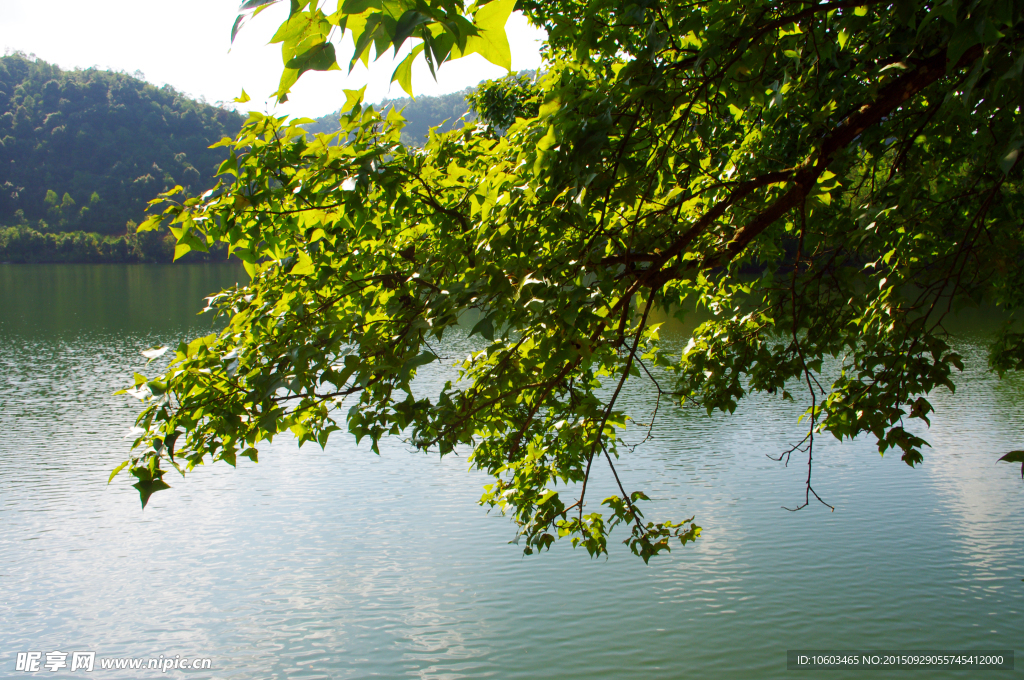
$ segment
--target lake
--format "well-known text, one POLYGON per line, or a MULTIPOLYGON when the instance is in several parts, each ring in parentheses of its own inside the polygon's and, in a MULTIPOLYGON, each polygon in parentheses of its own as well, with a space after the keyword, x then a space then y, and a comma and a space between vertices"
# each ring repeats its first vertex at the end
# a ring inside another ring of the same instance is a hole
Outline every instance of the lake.
MULTIPOLYGON (((1024 447, 1024 379, 987 373, 983 337, 964 334, 955 341, 968 363, 955 395, 939 392, 924 465, 912 470, 895 455, 880 457, 871 441, 838 442, 820 437, 815 448, 815 488, 836 510, 815 504, 795 514, 781 508, 802 502, 806 462, 795 457, 788 468, 769 459, 799 439, 798 407, 775 398, 754 398, 730 416, 663 409, 652 440, 619 463, 624 485, 648 491, 650 519, 695 517, 705 533, 697 542, 644 564, 616 542, 610 558, 593 560, 567 544, 524 558, 509 520, 477 506, 485 476, 467 471, 466 458, 415 454, 398 438, 384 442, 379 457, 339 432, 324 450, 283 440, 260 447, 260 463, 206 466, 154 496, 144 512, 126 477, 107 485, 108 473, 126 457, 137 401, 111 395, 146 365, 141 349, 210 332, 211 318, 196 316, 206 295, 246 277, 241 269, 225 265, 145 266, 0 265, 0 675, 14 678, 17 652, 92 650, 102 658, 209 657, 211 669, 167 673, 198 678, 856 678, 863 670, 787 671, 788 649, 935 650, 1015 648, 1024 637, 1024 487, 1018 467, 995 462, 999 454, 1024 447)), ((889 670, 871 677, 971 678, 976 669, 889 670)), ((99 670, 96 677, 157 678, 161 671, 99 670)), ((91 676, 65 668, 36 674, 50 678, 91 676)), ((991 670, 982 677, 1010 677, 1014 671, 991 670)), ((603 471, 594 483, 611 493, 603 471)), ((649 397, 634 389, 631 401, 649 397)))

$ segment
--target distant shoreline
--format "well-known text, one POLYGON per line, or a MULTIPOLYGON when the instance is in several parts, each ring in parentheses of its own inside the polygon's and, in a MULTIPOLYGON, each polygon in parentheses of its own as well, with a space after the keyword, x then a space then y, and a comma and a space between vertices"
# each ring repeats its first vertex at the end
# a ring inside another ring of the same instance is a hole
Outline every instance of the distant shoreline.
POLYGON ((144 266, 148 267, 157 266, 166 266, 229 265, 242 267, 242 263, 238 259, 190 261, 184 259, 174 262, 99 262, 57 261, 53 262, 43 261, 22 262, 0 261, 0 266, 34 266, 43 265, 50 266, 54 265, 85 266, 144 266))
MULTIPOLYGON (((78 231, 57 232, 39 231, 28 226, 0 227, 0 263, 7 264, 169 264, 174 263, 175 239, 169 231, 162 233, 154 231, 138 233, 131 230, 120 236, 110 236, 94 232, 78 231)), ((227 244, 215 244, 209 253, 194 251, 188 253, 177 262, 194 263, 228 262, 227 244)))

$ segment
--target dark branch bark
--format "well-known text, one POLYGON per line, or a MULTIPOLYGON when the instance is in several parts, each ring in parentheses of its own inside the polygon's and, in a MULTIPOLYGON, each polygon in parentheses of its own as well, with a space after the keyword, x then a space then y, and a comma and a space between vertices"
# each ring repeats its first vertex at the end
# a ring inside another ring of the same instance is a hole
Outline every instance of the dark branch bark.
MULTIPOLYGON (((702 263, 702 269, 726 265, 748 246, 752 240, 776 220, 798 204, 837 155, 866 130, 879 122, 894 110, 946 74, 948 61, 946 53, 942 52, 920 63, 917 69, 897 79, 884 88, 873 102, 863 106, 837 127, 835 131, 824 140, 816 156, 809 157, 795 175, 795 185, 774 203, 737 232, 721 254, 702 263)), ((964 53, 952 70, 959 70, 982 56, 982 45, 975 45, 964 53)))

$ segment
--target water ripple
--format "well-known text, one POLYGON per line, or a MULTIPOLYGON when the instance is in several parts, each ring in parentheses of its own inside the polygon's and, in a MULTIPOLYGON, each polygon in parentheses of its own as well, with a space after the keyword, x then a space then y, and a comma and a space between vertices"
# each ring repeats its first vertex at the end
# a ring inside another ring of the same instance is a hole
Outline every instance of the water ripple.
MULTIPOLYGON (((768 459, 791 445, 800 408, 773 398, 754 399, 730 418, 664 408, 650 443, 622 461, 623 477, 655 498, 649 517, 696 517, 706 532, 698 542, 644 565, 618 546, 608 560, 590 560, 562 545, 539 557, 523 558, 507 519, 485 513, 476 503, 486 479, 466 470, 466 458, 416 455, 398 441, 387 442, 380 457, 339 437, 324 450, 278 441, 261 452, 261 463, 204 468, 153 498, 145 513, 127 483, 105 484, 110 469, 123 458, 136 406, 110 394, 143 364, 139 349, 203 330, 192 317, 201 286, 218 282, 216 273, 121 271, 83 272, 19 284, 18 296, 79 286, 91 297, 123 284, 120 303, 140 313, 132 320, 91 302, 62 323, 21 302, 0 313, 0 615, 1 667, 12 669, 17 650, 94 649, 103 657, 210 656, 215 670, 196 678, 680 678, 786 678, 785 651, 790 648, 1012 648, 1024 635, 1024 519, 1020 478, 993 462, 996 454, 1020 446, 1024 384, 986 375, 981 345, 967 338, 962 344, 971 371, 954 400, 939 393, 925 466, 913 471, 894 457, 880 458, 870 442, 819 441, 815 486, 838 510, 812 507, 795 514, 780 508, 801 501, 805 469, 796 458, 788 468, 768 459), (143 304, 146 290, 174 296, 161 317, 143 304)), ((0 268, 5 305, 11 297, 12 268, 0 268)), ((612 493, 613 480, 598 475, 595 491, 612 493)), ((969 677, 969 673, 939 670, 928 677, 969 677)), ((453 356, 468 349, 455 342, 453 356)))

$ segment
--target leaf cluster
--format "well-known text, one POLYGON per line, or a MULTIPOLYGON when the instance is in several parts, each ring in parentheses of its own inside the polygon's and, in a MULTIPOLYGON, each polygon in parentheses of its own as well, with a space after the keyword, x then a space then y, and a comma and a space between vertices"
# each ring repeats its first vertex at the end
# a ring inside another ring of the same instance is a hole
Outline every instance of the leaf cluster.
MULTIPOLYGON (((154 476, 170 464, 184 472, 208 459, 234 462, 285 431, 323 446, 338 429, 376 446, 383 436, 403 434, 423 451, 470 452, 470 463, 493 477, 481 501, 513 517, 528 554, 564 538, 600 556, 615 525, 629 525, 627 546, 643 560, 701 534, 693 519, 650 523, 638 506, 648 498, 622 481, 615 462, 648 436, 663 403, 731 412, 752 390, 805 401, 805 438, 779 458, 807 455, 806 505, 819 496, 811 485, 815 438, 872 436, 882 454, 894 448, 910 466, 922 461, 926 442, 910 424, 929 421, 934 390, 953 390, 963 360, 951 346, 943 323, 959 305, 990 301, 1011 310, 1024 252, 1020 225, 1024 18, 1017 3, 993 0, 964 3, 733 2, 637 4, 556 0, 523 8, 551 36, 544 74, 524 99, 515 80, 499 85, 519 108, 503 136, 476 122, 430 137, 420 150, 402 143, 403 115, 362 105, 361 92, 350 92, 338 134, 307 136, 300 122, 253 114, 237 138, 222 141, 230 151, 222 182, 199 198, 169 191, 145 228, 170 224, 181 254, 222 242, 247 264, 253 282, 211 298, 211 307, 230 318, 224 332, 181 346, 162 377, 136 377, 135 393, 146 401, 130 469, 154 476), (423 395, 414 376, 442 359, 439 348, 469 317, 479 345, 439 388, 423 395), (695 306, 710 313, 681 354, 663 351, 652 309, 681 314, 695 306), (627 380, 645 383, 656 403, 654 414, 634 414, 621 399, 627 380), (587 487, 600 468, 620 491, 594 508, 587 487)), ((381 50, 417 34, 436 65, 470 49, 470 23, 492 5, 349 6, 348 0, 324 21, 381 50)), ((1020 341, 1012 327, 992 352, 996 368, 1018 369, 1020 341)), ((299 1, 291 16, 321 12, 299 1)))

